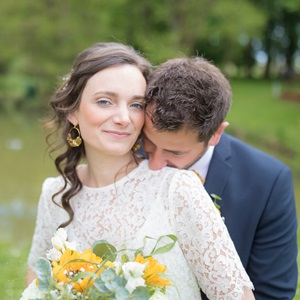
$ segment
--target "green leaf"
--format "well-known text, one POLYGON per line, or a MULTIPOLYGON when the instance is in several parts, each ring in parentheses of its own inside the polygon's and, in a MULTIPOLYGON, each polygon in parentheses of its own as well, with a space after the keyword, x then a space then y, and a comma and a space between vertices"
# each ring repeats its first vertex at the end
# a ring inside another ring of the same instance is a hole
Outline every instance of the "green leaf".
POLYGON ((129 295, 129 293, 124 287, 120 286, 116 289, 115 298, 117 300, 128 300, 133 299, 131 295, 129 295))
MULTIPOLYGON (((170 251, 174 246, 177 241, 177 237, 175 235, 169 234, 170 235, 165 235, 161 236, 158 238, 156 243, 153 249, 149 255, 149 256, 158 254, 162 254, 170 251), (168 238, 172 240, 173 241, 169 243, 162 246, 158 248, 157 248, 160 241, 161 241, 166 238, 168 238)), ((153 239, 150 237, 145 237, 148 238, 153 239)))
POLYGON ((80 272, 75 276, 73 277, 71 281, 74 282, 78 281, 80 279, 86 278, 90 277, 96 279, 94 278, 98 278, 98 275, 96 273, 90 272, 80 272))
POLYGON ((94 281, 94 286, 99 292, 104 293, 108 292, 109 291, 105 286, 105 284, 100 277, 94 281))
POLYGON ((209 195, 215 200, 222 200, 222 198, 217 195, 212 193, 212 194, 209 195))
POLYGON ((44 258, 40 258, 37 262, 35 267, 35 271, 38 281, 38 286, 39 290, 44 291, 48 291, 52 279, 51 272, 51 264, 48 260, 44 258))
POLYGON ((147 288, 145 287, 137 287, 133 292, 130 299, 144 300, 148 300, 150 298, 150 294, 147 288))
POLYGON ((130 261, 130 260, 127 254, 122 254, 121 257, 121 263, 124 264, 130 261))
POLYGON ((117 276, 114 270, 112 269, 106 269, 108 270, 104 270, 101 274, 100 276, 103 282, 113 281, 116 277, 117 276))
POLYGON ((93 253, 100 257, 104 260, 113 261, 115 261, 117 256, 117 251, 115 247, 104 240, 102 240, 95 242, 92 247, 93 253))

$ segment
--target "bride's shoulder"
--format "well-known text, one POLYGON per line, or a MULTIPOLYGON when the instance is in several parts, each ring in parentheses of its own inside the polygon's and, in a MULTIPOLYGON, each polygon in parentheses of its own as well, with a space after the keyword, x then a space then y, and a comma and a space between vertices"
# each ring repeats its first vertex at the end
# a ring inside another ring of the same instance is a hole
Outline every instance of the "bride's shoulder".
POLYGON ((61 176, 57 176, 55 177, 49 177, 45 179, 42 185, 42 191, 45 192, 51 191, 53 190, 57 190, 63 187, 64 183, 63 177, 61 176))
POLYGON ((166 166, 159 170, 151 170, 149 167, 148 160, 144 160, 140 165, 140 171, 144 174, 149 174, 150 176, 163 177, 167 177, 172 178, 175 180, 179 180, 184 181, 186 180, 190 182, 191 181, 199 182, 200 181, 197 175, 191 170, 178 169, 173 167, 170 167, 166 166))

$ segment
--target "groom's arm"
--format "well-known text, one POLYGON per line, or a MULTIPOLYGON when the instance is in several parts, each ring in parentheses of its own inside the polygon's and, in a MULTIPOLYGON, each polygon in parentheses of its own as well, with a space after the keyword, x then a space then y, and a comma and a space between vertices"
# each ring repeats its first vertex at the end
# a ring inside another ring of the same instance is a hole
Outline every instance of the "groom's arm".
POLYGON ((278 175, 277 179, 271 191, 267 205, 258 226, 255 236, 247 269, 248 274, 253 282, 255 289, 255 296, 257 300, 275 299, 282 300, 292 300, 296 291, 298 275, 297 264, 297 221, 295 205, 294 192, 291 173, 288 167, 284 167, 278 175))

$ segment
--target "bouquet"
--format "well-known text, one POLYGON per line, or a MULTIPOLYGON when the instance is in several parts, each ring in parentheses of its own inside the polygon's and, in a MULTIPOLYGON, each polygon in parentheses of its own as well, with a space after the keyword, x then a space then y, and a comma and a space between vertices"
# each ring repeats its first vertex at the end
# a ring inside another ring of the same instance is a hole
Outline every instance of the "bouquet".
MULTIPOLYGON (((117 251, 115 247, 105 241, 99 241, 94 244, 92 248, 88 248, 83 252, 76 251, 76 242, 68 242, 66 230, 59 228, 51 240, 53 248, 46 253, 46 258, 40 258, 37 262, 35 268, 36 279, 25 289, 20 300, 69 300, 73 299, 80 300, 91 300, 112 299, 125 300, 134 299, 145 300, 143 299, 159 300, 168 299, 165 294, 167 287, 172 285, 165 275, 166 267, 153 258, 153 255, 165 253, 172 249, 176 242, 177 238, 173 235, 166 235, 158 238, 154 247, 149 255, 143 255, 143 251, 144 247, 139 249, 128 250, 133 252, 133 258, 131 261, 127 253, 128 249, 117 251), (158 245, 167 238, 172 241, 161 246, 158 245)), ((151 238, 146 236, 144 241, 151 238)))

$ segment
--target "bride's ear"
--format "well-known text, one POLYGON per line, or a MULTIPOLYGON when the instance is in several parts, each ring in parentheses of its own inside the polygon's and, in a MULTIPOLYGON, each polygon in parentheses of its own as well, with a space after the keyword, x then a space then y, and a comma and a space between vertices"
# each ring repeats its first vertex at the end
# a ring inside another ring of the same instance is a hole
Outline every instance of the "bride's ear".
POLYGON ((72 124, 75 126, 78 124, 77 116, 76 112, 71 114, 70 112, 67 116, 67 120, 72 124))
POLYGON ((229 123, 227 122, 223 122, 218 129, 213 135, 209 141, 208 145, 209 144, 211 146, 216 146, 219 142, 222 134, 227 126, 229 126, 229 123))

